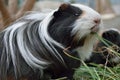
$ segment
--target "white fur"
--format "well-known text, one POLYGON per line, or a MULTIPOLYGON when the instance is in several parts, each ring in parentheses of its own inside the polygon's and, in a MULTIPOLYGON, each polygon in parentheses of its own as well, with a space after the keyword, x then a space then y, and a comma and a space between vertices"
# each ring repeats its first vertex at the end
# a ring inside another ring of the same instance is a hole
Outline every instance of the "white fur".
POLYGON ((91 35, 87 36, 87 37, 85 41, 83 46, 81 47, 76 48, 75 50, 79 53, 80 59, 84 61, 85 60, 90 58, 92 50, 93 50, 93 46, 96 40, 96 36, 95 35, 93 36, 94 35, 91 35))
POLYGON ((12 40, 14 31, 18 28, 27 23, 25 22, 21 22, 17 23, 11 26, 5 30, 6 32, 4 36, 4 44, 7 46, 5 46, 7 53, 6 51, 7 55, 7 62, 10 62, 8 61, 9 59, 9 54, 10 55, 11 55, 12 59, 13 63, 14 66, 15 64, 16 58, 15 57, 12 44, 12 40), (10 48, 11 53, 10 51, 11 54, 8 53, 10 52, 8 52, 9 48, 8 50, 8 44, 10 48), (8 38, 7 40, 8 35, 9 34, 10 34, 9 39, 9 43, 8 42, 8 38), (12 31, 9 33, 10 29, 12 31))
POLYGON ((42 66, 43 65, 47 65, 48 63, 44 61, 38 59, 34 56, 33 56, 26 45, 27 44, 23 42, 24 40, 22 34, 23 36, 23 32, 24 28, 20 29, 17 35, 17 42, 19 45, 18 46, 22 56, 28 64, 29 66, 33 67, 42 68, 40 69, 46 68, 42 66), (41 63, 41 66, 40 65, 41 63))
MULTIPOLYGON (((76 21, 75 25, 76 27, 73 29, 73 31, 72 31, 73 35, 74 33, 78 32, 78 34, 80 34, 81 37, 85 35, 90 33, 90 29, 97 24, 94 22, 94 20, 99 19, 101 20, 101 17, 100 14, 96 12, 96 11, 86 6, 83 5, 79 5, 79 4, 74 4, 74 6, 76 6, 79 7, 80 9, 83 10, 83 14, 81 15, 80 18, 76 21), (78 31, 79 31, 79 32, 78 31)), ((99 24, 98 27, 102 27, 99 24)))
MULTIPOLYGON (((52 45, 52 43, 60 47, 60 48, 64 48, 62 44, 59 43, 54 40, 49 36, 49 34, 47 30, 48 30, 48 24, 49 24, 49 22, 51 21, 52 18, 53 18, 53 13, 54 13, 54 11, 49 14, 48 15, 45 19, 40 23, 40 26, 42 26, 42 27, 39 27, 39 34, 41 39, 41 38, 43 43, 45 43, 45 46, 47 46, 48 49, 55 54, 52 55, 56 56, 56 58, 58 58, 59 61, 61 61, 62 63, 64 63, 64 61, 60 54, 58 53, 58 51, 54 48, 54 46, 52 45), (48 44, 48 43, 50 43, 48 44), (53 51, 53 50, 55 50, 53 51), (56 51, 54 52, 54 51, 56 51), (50 46, 49 46, 50 45, 50 46)), ((55 10, 56 11, 56 10, 55 10)))
MULTIPOLYGON (((14 52, 13 45, 14 44, 12 40, 14 39, 14 34, 17 33, 16 38, 17 36, 17 44, 19 44, 18 47, 20 51, 21 55, 26 62, 31 68, 35 67, 37 68, 44 69, 45 67, 45 65, 49 64, 48 62, 44 61, 41 59, 40 60, 38 59, 34 56, 32 54, 28 49, 28 48, 24 42, 23 36, 23 32, 24 28, 28 25, 25 25, 29 22, 27 21, 19 22, 19 19, 18 21, 17 19, 18 22, 15 23, 11 26, 4 30, 5 32, 4 39, 4 43, 6 47, 5 47, 7 51, 9 50, 7 46, 9 45, 10 48, 10 55, 9 52, 7 52, 8 56, 7 57, 8 63, 9 61, 9 54, 10 56, 11 54, 13 64, 16 71, 16 57, 14 52), (8 36, 9 34, 9 41, 7 41, 8 39, 7 40, 8 36), (17 30, 17 29, 19 29, 18 33, 17 30)), ((21 20, 22 18, 28 20, 26 19, 30 20, 28 19, 33 20, 44 20, 40 23, 39 27, 40 26, 38 30, 39 30, 39 31, 40 39, 41 37, 43 43, 45 44, 46 48, 48 48, 53 54, 53 56, 56 56, 61 62, 62 63, 64 64, 64 60, 63 59, 57 51, 52 44, 52 43, 62 48, 63 48, 63 46, 54 40, 50 37, 47 31, 48 25, 52 18, 53 18, 52 14, 53 16, 54 11, 50 13, 49 13, 46 18, 46 14, 41 13, 37 14, 39 13, 34 14, 30 14, 24 17, 20 18, 21 20)))
MULTIPOLYGON (((16 37, 19 50, 21 55, 25 61, 31 68, 35 67, 36 68, 40 68, 41 70, 45 68, 45 66, 49 64, 46 60, 45 62, 42 58, 39 58, 39 59, 32 54, 28 48, 28 47, 24 41, 23 31, 26 26, 28 26, 28 24, 26 24, 30 21, 27 21, 27 19, 34 20, 42 20, 39 25, 38 32, 40 38, 45 47, 51 52, 52 52, 52 55, 56 57, 60 62, 64 64, 64 61, 62 57, 58 52, 54 46, 55 45, 63 49, 65 49, 65 47, 61 44, 56 41, 52 38, 50 36, 48 32, 48 26, 50 22, 53 18, 53 14, 56 10, 48 14, 47 15, 42 13, 38 14, 37 12, 34 16, 34 14, 30 14, 22 18, 25 19, 25 20, 19 22, 19 20, 11 26, 8 28, 3 31, 5 31, 4 38, 4 42, 7 54, 8 55, 7 58, 9 61, 9 55, 11 55, 12 59, 13 65, 15 69, 14 71, 16 71, 16 56, 14 52, 13 45, 14 45, 13 41, 15 36, 13 35, 16 34, 16 37), (16 31, 19 30, 18 32, 16 31), (10 39, 7 39, 8 38, 10 39), (11 49, 8 49, 9 48, 11 49), (11 52, 8 52, 9 51, 11 52)), ((73 5, 78 7, 83 10, 83 14, 79 17, 77 21, 75 22, 73 30, 71 33, 73 36, 76 32, 77 34, 78 39, 80 39, 85 36, 87 35, 84 45, 75 49, 79 54, 81 59, 84 60, 89 58, 91 51, 92 53, 93 46, 95 39, 95 35, 89 35, 91 31, 89 30, 96 24, 92 21, 95 19, 99 19, 101 18, 99 14, 90 8, 79 4, 73 4, 73 5)), ((97 26, 100 27, 100 25, 97 26)))
POLYGON ((48 14, 48 13, 36 12, 30 12, 30 14, 25 14, 27 15, 23 18, 27 19, 31 19, 34 20, 32 19, 39 20, 43 20, 48 14))
MULTIPOLYGON (((92 9, 86 6, 77 4, 73 4, 73 5, 79 7, 82 11, 83 9, 83 13, 80 17, 75 23, 74 25, 76 26, 73 30, 72 32, 73 36, 76 32, 77 34, 77 38, 79 38, 79 41, 82 37, 87 36, 86 40, 83 46, 76 49, 75 50, 79 53, 81 60, 84 60, 89 58, 93 49, 93 46, 96 40, 95 35, 89 35, 91 31, 90 29, 97 24, 94 22, 94 20, 99 19, 101 20, 101 18, 100 14, 95 11, 92 9)), ((101 24, 97 25, 98 28, 101 29, 102 25, 103 24, 101 24)))

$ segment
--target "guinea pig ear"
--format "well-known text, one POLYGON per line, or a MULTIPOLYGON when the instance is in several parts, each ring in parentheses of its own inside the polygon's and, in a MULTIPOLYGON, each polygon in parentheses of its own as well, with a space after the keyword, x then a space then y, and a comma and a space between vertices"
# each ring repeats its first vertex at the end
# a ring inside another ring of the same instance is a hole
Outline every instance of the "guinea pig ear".
POLYGON ((67 8, 71 5, 67 3, 64 3, 60 5, 59 10, 60 11, 65 11, 67 9, 69 9, 67 8))
POLYGON ((54 17, 60 16, 61 14, 61 12, 65 11, 69 8, 70 4, 66 3, 64 3, 60 5, 59 9, 55 12, 54 13, 54 17))

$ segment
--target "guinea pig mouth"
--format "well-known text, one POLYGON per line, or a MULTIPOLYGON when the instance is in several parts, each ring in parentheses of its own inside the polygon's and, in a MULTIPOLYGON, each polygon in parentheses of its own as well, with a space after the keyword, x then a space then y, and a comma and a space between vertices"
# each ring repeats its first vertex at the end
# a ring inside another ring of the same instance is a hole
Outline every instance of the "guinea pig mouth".
POLYGON ((99 30, 99 25, 95 25, 90 29, 92 34, 97 33, 99 30))

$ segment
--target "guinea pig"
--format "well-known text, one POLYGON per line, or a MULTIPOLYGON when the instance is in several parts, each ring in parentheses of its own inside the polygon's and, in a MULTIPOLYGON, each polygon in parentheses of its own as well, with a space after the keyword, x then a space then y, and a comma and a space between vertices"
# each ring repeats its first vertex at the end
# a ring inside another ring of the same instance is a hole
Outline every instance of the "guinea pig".
POLYGON ((107 45, 101 41, 98 42, 95 49, 95 52, 93 52, 89 60, 86 60, 86 63, 89 65, 91 65, 87 63, 90 63, 101 64, 105 66, 112 67, 114 67, 120 63, 120 59, 119 55, 120 51, 120 31, 118 29, 112 28, 111 29, 105 30, 102 34, 102 38, 106 40, 104 41, 108 44, 107 45), (117 54, 113 53, 115 52, 119 54, 117 54), (109 50, 111 49, 114 51, 109 50))
POLYGON ((99 13, 88 7, 80 4, 74 4, 62 3, 59 8, 49 13, 32 13, 24 16, 13 23, 7 28, 0 33, 0 80, 49 80, 45 78, 47 77, 45 76, 50 76, 50 79, 56 79, 62 77, 66 77, 70 80, 72 80, 74 72, 74 68, 76 68, 80 66, 80 61, 74 59, 68 56, 64 53, 64 49, 70 55, 76 57, 77 57, 84 61, 85 60, 89 58, 93 49, 94 41, 95 43, 96 39, 95 33, 99 33, 101 29, 102 23, 101 17, 99 13))

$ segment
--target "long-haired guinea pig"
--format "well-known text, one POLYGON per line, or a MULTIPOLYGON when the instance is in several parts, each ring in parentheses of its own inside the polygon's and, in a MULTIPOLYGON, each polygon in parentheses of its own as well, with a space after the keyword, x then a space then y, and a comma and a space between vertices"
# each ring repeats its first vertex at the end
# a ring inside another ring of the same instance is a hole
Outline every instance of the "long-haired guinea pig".
MULTIPOLYGON (((100 41, 97 43, 95 51, 93 52, 89 60, 86 61, 86 63, 91 63, 101 64, 105 66, 112 67, 113 67, 119 64, 120 62, 120 55, 119 57, 120 51, 120 31, 114 28, 110 28, 112 29, 109 29, 105 31, 102 33, 102 37, 106 43, 105 43, 101 41, 100 41)), ((87 64, 89 65, 91 64, 87 64)))
POLYGON ((80 66, 80 61, 78 61, 66 55, 65 50, 69 55, 77 57, 81 59, 81 60, 85 60, 89 58, 93 49, 93 45, 96 40, 95 33, 99 33, 99 32, 101 28, 101 16, 97 12, 90 8, 86 6, 79 4, 69 4, 63 3, 65 4, 61 4, 59 8, 49 13, 32 13, 24 16, 13 23, 7 28, 0 33, 0 80, 30 80, 49 80, 45 77, 49 75, 51 79, 54 79, 62 77, 66 77, 71 80, 74 73, 74 68, 76 68, 80 66))

